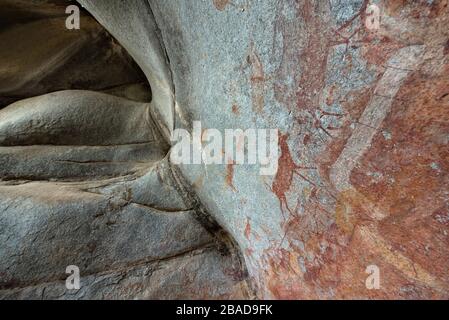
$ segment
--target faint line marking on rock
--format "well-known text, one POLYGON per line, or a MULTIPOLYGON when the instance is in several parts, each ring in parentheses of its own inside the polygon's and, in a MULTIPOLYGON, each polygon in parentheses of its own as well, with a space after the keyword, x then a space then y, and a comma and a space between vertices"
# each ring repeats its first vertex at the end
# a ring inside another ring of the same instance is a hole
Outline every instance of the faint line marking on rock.
MULTIPOLYGON (((335 187, 343 197, 343 201, 353 202, 357 198, 357 204, 363 206, 372 219, 379 221, 386 217, 386 213, 381 210, 352 186, 350 182, 350 174, 360 159, 370 146, 373 139, 391 108, 394 99, 402 84, 409 74, 423 60, 424 46, 417 45, 401 49, 389 62, 390 65, 380 80, 368 105, 360 118, 360 123, 370 123, 370 126, 357 126, 339 157, 331 169, 330 178, 335 187)), ((442 292, 447 291, 442 283, 418 264, 414 262, 393 248, 382 237, 375 226, 369 226, 339 225, 340 228, 357 228, 363 240, 389 263, 409 278, 428 285, 442 292)), ((344 222, 352 219, 343 219, 344 222)))
POLYGON ((394 266, 407 277, 430 286, 435 289, 441 292, 447 292, 445 285, 422 267, 405 256, 398 251, 393 249, 390 244, 383 239, 378 233, 377 230, 373 230, 366 226, 361 226, 358 231, 363 241, 366 241, 368 246, 384 258, 386 262, 394 266))
POLYGON ((352 135, 349 139, 339 157, 332 167, 330 173, 330 179, 339 193, 350 193, 363 198, 363 204, 371 218, 377 220, 381 220, 386 217, 385 213, 378 209, 375 204, 370 201, 357 192, 350 182, 350 175, 354 168, 365 153, 369 148, 373 139, 391 108, 394 98, 411 70, 418 65, 422 59, 424 47, 420 45, 406 47, 400 50, 389 62, 390 67, 388 67, 378 84, 371 99, 358 122, 370 124, 370 126, 357 125, 352 135))
POLYGON ((248 62, 251 66, 251 76, 250 80, 251 86, 251 95, 252 101, 253 111, 259 113, 263 111, 265 101, 264 97, 265 91, 265 74, 263 65, 253 43, 250 48, 250 53, 248 57, 248 62))
POLYGON ((235 163, 233 162, 226 164, 226 177, 225 179, 226 183, 234 192, 237 191, 235 187, 233 182, 234 174, 234 169, 235 163))
POLYGON ((247 220, 245 230, 245 237, 249 240, 250 240, 251 232, 251 227, 250 220, 248 217, 247 220))
MULTIPOLYGON (((378 84, 372 97, 360 119, 360 123, 371 123, 373 128, 358 125, 339 157, 331 169, 330 178, 335 187, 343 197, 343 201, 352 201, 357 198, 357 205, 363 206, 372 219, 379 221, 386 217, 385 213, 353 187, 350 182, 350 175, 353 169, 371 144, 372 140, 391 108, 395 96, 408 75, 422 60, 424 50, 424 46, 410 46, 400 50, 389 62, 397 66, 388 68, 378 84)), ((356 228, 363 240, 389 263, 408 277, 431 286, 439 291, 447 292, 443 284, 431 274, 418 264, 414 262, 392 247, 380 234, 375 226, 364 226, 344 225, 338 227, 345 227, 356 228)), ((350 222, 350 218, 344 220, 350 222)))
POLYGON ((281 134, 279 137, 279 146, 281 150, 281 155, 278 161, 278 170, 272 184, 271 191, 276 195, 280 202, 280 206, 281 212, 285 218, 284 206, 291 216, 295 216, 293 212, 288 206, 286 194, 289 190, 291 186, 293 179, 294 174, 297 174, 298 176, 314 186, 316 185, 309 179, 300 173, 299 170, 304 169, 314 169, 300 166, 295 163, 291 155, 289 147, 287 143, 289 135, 287 134, 281 134))
POLYGON ((235 104, 233 104, 232 107, 232 113, 237 116, 240 115, 239 107, 235 104))
POLYGON ((449 53, 449 39, 448 39, 444 46, 444 51, 443 51, 445 55, 448 55, 449 53))

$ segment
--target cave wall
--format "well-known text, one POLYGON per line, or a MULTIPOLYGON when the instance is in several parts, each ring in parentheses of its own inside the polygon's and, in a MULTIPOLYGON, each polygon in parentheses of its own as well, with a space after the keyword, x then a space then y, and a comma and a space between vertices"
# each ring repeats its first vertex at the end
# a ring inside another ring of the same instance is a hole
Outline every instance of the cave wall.
POLYGON ((367 1, 214 1, 150 1, 173 68, 177 102, 180 106, 180 119, 201 120, 205 128, 278 128, 285 139, 280 139, 279 169, 275 177, 264 177, 252 166, 202 167, 183 166, 183 170, 210 211, 233 234, 245 256, 251 274, 263 298, 353 298, 448 297, 447 247, 447 195, 444 190, 447 183, 447 82, 448 69, 447 40, 448 7, 446 1, 377 1, 382 11, 380 30, 371 33, 365 26, 367 1), (377 265, 381 272, 381 290, 367 290, 365 269, 370 265, 377 265))
POLYGON ((211 215, 233 236, 243 254, 257 295, 262 298, 449 298, 448 206, 447 191, 448 145, 448 5, 447 1, 374 1, 381 9, 380 30, 370 30, 365 26, 367 1, 315 1, 311 0, 233 1, 224 0, 194 1, 189 0, 120 2, 80 0, 85 6, 135 58, 148 77, 160 74, 172 94, 173 104, 166 95, 155 109, 165 114, 166 127, 190 128, 193 120, 201 121, 203 128, 276 128, 280 130, 278 172, 272 176, 260 176, 258 166, 223 165, 219 166, 184 165, 179 168, 211 215), (377 290, 368 290, 365 284, 366 268, 375 264, 380 270, 381 287, 377 290), (160 71, 168 65, 171 72, 160 71), (161 47, 155 50, 157 39, 161 47))
POLYGON ((81 0, 80 3, 92 13, 97 20, 103 25, 107 27, 108 31, 126 48, 128 52, 139 65, 146 76, 153 89, 152 103, 153 107, 151 111, 152 115, 156 119, 162 133, 168 141, 174 127, 174 111, 175 105, 172 75, 165 49, 161 44, 160 33, 152 14, 151 9, 145 1, 135 1, 131 2, 121 1, 87 1, 81 0))
POLYGON ((43 300, 124 299, 245 299, 252 297, 247 289, 245 269, 236 250, 218 235, 221 229, 211 222, 206 226, 198 206, 180 190, 174 171, 167 158, 168 145, 162 136, 164 121, 153 117, 163 92, 154 77, 149 76, 158 92, 152 99, 152 91, 144 73, 124 48, 86 10, 81 10, 80 30, 66 28, 66 7, 74 1, 56 0, 0 0, 0 300, 19 299, 43 300), (78 268, 80 288, 69 287, 69 266, 78 268))

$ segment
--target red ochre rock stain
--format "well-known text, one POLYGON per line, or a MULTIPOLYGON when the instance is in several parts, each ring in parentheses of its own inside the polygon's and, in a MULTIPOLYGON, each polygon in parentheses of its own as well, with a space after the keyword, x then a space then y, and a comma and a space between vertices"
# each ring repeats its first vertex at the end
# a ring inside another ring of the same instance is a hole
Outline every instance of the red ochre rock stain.
POLYGON ((226 10, 225 9, 230 2, 230 0, 213 0, 213 3, 216 9, 220 11, 226 10))
POLYGON ((232 108, 232 113, 235 115, 240 115, 240 112, 238 106, 235 104, 233 104, 231 110, 232 108))
POLYGON ((280 202, 280 208, 285 220, 285 213, 284 209, 288 211, 291 216, 294 216, 294 213, 288 206, 286 194, 289 190, 291 186, 294 174, 296 174, 301 178, 307 181, 313 185, 316 185, 298 171, 301 169, 309 169, 296 165, 293 159, 287 142, 289 135, 287 134, 281 134, 279 137, 279 146, 281 151, 281 155, 278 161, 278 170, 276 174, 271 188, 272 192, 276 195, 280 202))
POLYGON ((445 55, 449 54, 449 39, 448 39, 444 47, 444 53, 445 55))
POLYGON ((303 143, 306 147, 311 141, 311 137, 310 134, 305 134, 303 139, 303 143))
POLYGON ((363 39, 364 45, 362 48, 362 55, 368 64, 376 65, 384 68, 386 63, 397 50, 403 47, 403 44, 387 36, 367 36, 363 39))
MULTIPOLYGON (((328 129, 323 126, 320 118, 316 113, 317 109, 322 115, 329 115, 342 116, 338 114, 325 114, 325 111, 321 109, 319 101, 320 96, 318 93, 322 92, 325 87, 325 81, 328 63, 328 59, 329 53, 335 41, 339 42, 338 37, 345 38, 340 35, 338 30, 333 32, 329 25, 315 14, 315 6, 312 0, 304 0, 298 8, 298 15, 303 19, 308 35, 305 48, 300 53, 300 57, 301 75, 297 81, 295 92, 296 100, 295 104, 298 111, 306 111, 313 119, 313 123, 314 129, 321 131, 330 137, 332 136, 328 129), (315 31, 320 29, 320 33, 315 31)), ((345 39, 341 42, 347 43, 345 39)))
POLYGON ((254 253, 254 250, 251 248, 247 248, 246 247, 245 252, 248 257, 252 257, 254 253))
POLYGON ((326 99, 326 104, 329 106, 333 105, 335 101, 335 95, 336 87, 334 84, 330 89, 328 95, 326 99))
POLYGON ((344 149, 353 131, 351 128, 352 121, 348 119, 358 119, 365 109, 373 93, 372 89, 368 88, 352 92, 348 97, 348 101, 343 102, 342 105, 344 112, 348 114, 347 118, 344 122, 338 134, 333 139, 332 143, 328 144, 325 149, 320 155, 317 162, 321 178, 328 182, 326 183, 332 184, 329 177, 331 168, 337 160, 344 149))
POLYGON ((251 227, 250 220, 248 217, 247 220, 244 235, 245 233, 245 237, 249 240, 251 235, 251 227))
POLYGON ((233 162, 229 163, 228 163, 226 167, 226 175, 225 180, 227 185, 235 191, 236 191, 236 189, 233 182, 234 174, 234 167, 235 163, 233 162))
POLYGON ((271 248, 269 253, 265 257, 268 266, 267 275, 267 288, 274 299, 298 299, 305 298, 304 293, 304 289, 301 285, 300 279, 301 272, 295 260, 297 260, 297 254, 288 250, 282 248, 274 249, 271 248))
POLYGON ((354 229, 357 222, 357 213, 363 212, 363 203, 365 200, 362 194, 355 190, 348 190, 339 193, 337 200, 335 211, 335 221, 340 231, 348 235, 352 234, 354 229))
POLYGON ((287 271, 289 272, 287 273, 295 273, 295 271, 292 267, 291 262, 290 264, 291 256, 291 252, 286 249, 282 248, 277 248, 279 249, 274 249, 272 250, 270 258, 268 259, 270 270, 277 274, 281 274, 287 271))
POLYGON ((396 16, 402 7, 403 8, 406 3, 406 0, 389 0, 391 1, 387 1, 386 4, 385 9, 386 7, 387 14, 396 16))

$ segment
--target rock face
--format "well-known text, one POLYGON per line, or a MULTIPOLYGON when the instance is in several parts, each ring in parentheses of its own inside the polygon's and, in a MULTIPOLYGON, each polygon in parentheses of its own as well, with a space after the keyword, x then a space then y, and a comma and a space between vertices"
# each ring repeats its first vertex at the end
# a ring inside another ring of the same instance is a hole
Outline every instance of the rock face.
POLYGON ((173 120, 175 107, 175 100, 172 75, 172 71, 169 65, 169 58, 166 53, 163 43, 161 43, 161 36, 159 28, 152 14, 151 9, 146 1, 136 1, 131 4, 124 1, 108 1, 91 2, 88 1, 84 2, 80 2, 84 7, 89 8, 95 13, 95 18, 104 26, 111 26, 113 32, 113 36, 120 40, 121 44, 126 48, 129 53, 139 65, 147 78, 153 89, 152 112, 160 128, 162 134, 168 141, 174 126, 173 120))
POLYGON ((0 38, 3 44, 0 54, 1 102, 17 101, 0 109, 0 299, 138 299, 249 298, 246 280, 246 270, 233 243, 181 183, 182 179, 167 159, 169 147, 160 130, 159 123, 154 119, 151 90, 140 70, 127 54, 93 18, 83 12, 80 31, 68 31, 65 27, 65 4, 56 2, 27 6, 25 0, 5 5, 18 18, 0 32, 0 38), (81 289, 72 291, 66 288, 67 266, 78 266, 81 277, 81 289))
POLYGON ((6 298, 94 299, 169 298, 251 298, 290 299, 449 299, 449 201, 448 197, 449 77, 449 5, 446 0, 424 1, 381 0, 321 1, 306 0, 234 1, 218 0, 196 1, 144 1, 78 0, 94 18, 84 11, 81 30, 75 33, 64 30, 60 1, 47 1, 29 6, 8 0, 6 8, 16 15, 19 23, 5 19, 0 38, 3 44, 27 33, 28 39, 0 48, 0 94, 6 106, 0 113, 0 296, 6 298), (238 165, 232 162, 221 165, 175 165, 169 160, 170 136, 178 128, 192 130, 192 121, 201 121, 202 129, 278 129, 278 169, 273 175, 260 176, 260 165, 238 165), (78 292, 64 289, 65 266, 80 266, 83 286, 78 292), (21 54, 41 41, 39 32, 24 32, 38 28, 54 35, 48 46, 33 50, 33 60, 19 59, 21 54), (374 11, 379 12, 379 19, 372 20, 374 11), (95 19, 116 39, 100 28, 95 19), (151 94, 145 83, 144 76, 151 86, 151 94), (137 62, 142 74, 126 52, 137 62))
POLYGON ((53 1, 52 3, 27 1, 8 1, 2 0, 2 12, 0 16, 3 25, 0 30, 0 40, 3 44, 0 49, 1 72, 0 77, 0 108, 18 100, 60 90, 71 89, 78 89, 101 90, 119 86, 145 82, 145 78, 134 62, 109 34, 91 17, 86 14, 82 14, 80 24, 83 27, 78 30, 69 30, 64 27, 68 16, 65 12, 67 1, 53 1))
MULTIPOLYGON (((279 149, 279 168, 275 176, 260 176, 257 166, 227 165, 206 166, 182 165, 179 169, 210 213, 235 239, 243 254, 258 297, 298 299, 377 298, 449 298, 448 248, 448 138, 448 31, 449 9, 447 1, 373 1, 380 13, 380 24, 378 29, 369 24, 369 1, 286 1, 150 1, 126 6, 126 14, 108 1, 81 2, 129 51, 146 52, 128 39, 139 38, 144 19, 154 20, 172 72, 175 109, 173 120, 176 128, 191 128, 192 121, 201 120, 203 128, 276 128, 280 130, 279 149), (378 268, 381 288, 369 290, 365 284, 373 265, 378 268), (133 27, 122 29, 127 16, 132 16, 133 27)), ((144 61, 139 63, 142 68, 153 68, 144 61)))

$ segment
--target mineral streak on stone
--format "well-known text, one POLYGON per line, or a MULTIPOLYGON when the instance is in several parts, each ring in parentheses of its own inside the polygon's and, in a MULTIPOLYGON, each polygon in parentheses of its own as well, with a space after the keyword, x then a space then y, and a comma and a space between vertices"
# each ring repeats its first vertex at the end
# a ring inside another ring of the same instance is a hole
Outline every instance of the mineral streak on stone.
POLYGON ((189 201, 191 191, 180 188, 167 155, 169 148, 163 132, 164 125, 155 111, 158 105, 142 72, 123 48, 87 13, 83 11, 80 31, 65 30, 65 1, 17 2, 6 1, 5 8, 12 15, 2 26, 0 60, 0 144, 0 299, 218 299, 250 297, 245 268, 240 259, 238 251, 206 212, 201 210, 198 203, 189 201), (72 291, 65 288, 66 266, 77 265, 81 274, 81 289, 72 291))
MULTIPOLYGON (((279 174, 263 180, 249 167, 235 167, 232 181, 237 193, 215 177, 229 176, 227 167, 180 166, 181 171, 192 184, 201 179, 195 190, 203 203, 222 226, 232 234, 241 249, 259 297, 296 299, 301 298, 447 298, 449 294, 447 259, 448 225, 441 222, 447 214, 447 127, 447 102, 443 79, 448 69, 448 57, 445 50, 449 34, 446 25, 449 18, 448 1, 377 1, 382 13, 379 31, 368 31, 365 26, 367 1, 282 1, 251 2, 243 11, 238 1, 224 7, 211 0, 207 2, 176 1, 172 2, 148 1, 155 19, 168 55, 173 74, 176 104, 193 119, 202 119, 204 128, 277 128, 289 137, 281 145, 279 174), (382 284, 380 290, 368 290, 365 285, 367 267, 373 263, 380 268, 382 284), (239 105, 239 117, 232 112, 232 105, 239 105), (435 203, 429 210, 422 204, 435 203), (415 141, 415 134, 427 143, 415 141), (414 92, 417 85, 420 98, 414 92), (415 266, 417 274, 409 272, 415 266)), ((113 30, 115 22, 105 23, 106 28, 113 30)))
POLYGON ((449 201, 448 197, 449 121, 449 4, 447 0, 422 1, 374 0, 381 13, 379 30, 366 28, 368 0, 173 1, 145 0, 78 0, 84 7, 81 30, 75 33, 62 30, 65 15, 60 1, 33 2, 4 0, 7 14, 0 13, 0 42, 9 44, 0 49, 0 195, 0 298, 98 299, 167 298, 374 299, 449 299, 449 201), (169 159, 169 136, 176 127, 191 130, 192 122, 200 120, 203 128, 279 129, 279 170, 272 176, 260 176, 258 165, 173 165, 169 159), (76 263, 81 268, 83 288, 73 293, 64 289, 65 266, 76 263), (368 265, 380 268, 380 289, 366 287, 368 265), (49 37, 47 46, 41 46, 43 30, 49 37), (22 59, 29 51, 33 59, 22 59))

